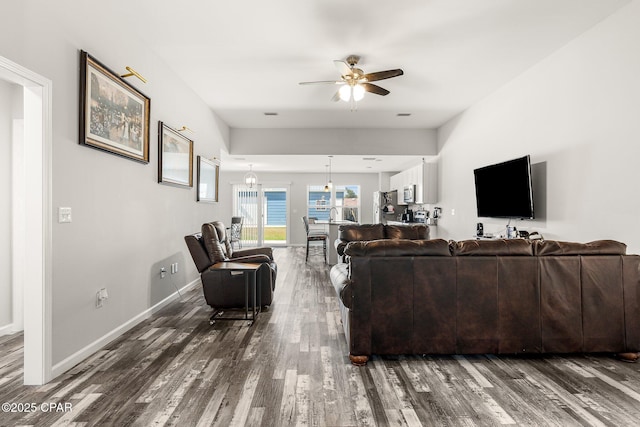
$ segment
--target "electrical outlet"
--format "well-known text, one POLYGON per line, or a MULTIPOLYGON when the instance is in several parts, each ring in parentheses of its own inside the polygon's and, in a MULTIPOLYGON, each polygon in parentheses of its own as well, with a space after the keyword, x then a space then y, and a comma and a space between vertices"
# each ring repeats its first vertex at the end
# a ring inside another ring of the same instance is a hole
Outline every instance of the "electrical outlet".
POLYGON ((160 271, 160 275, 161 279, 165 278, 166 274, 166 269, 165 267, 161 267, 160 271))

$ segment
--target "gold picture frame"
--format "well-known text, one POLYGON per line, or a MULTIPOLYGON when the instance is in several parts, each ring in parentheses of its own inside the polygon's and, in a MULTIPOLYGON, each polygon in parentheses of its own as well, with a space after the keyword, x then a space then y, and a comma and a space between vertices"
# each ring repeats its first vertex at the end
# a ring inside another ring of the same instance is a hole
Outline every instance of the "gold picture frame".
POLYGON ((187 187, 193 187, 193 141, 189 139, 176 130, 159 121, 158 124, 158 182, 173 185, 187 187))
POLYGON ((208 203, 218 202, 219 174, 219 162, 214 160, 210 160, 200 156, 197 156, 197 201, 202 202, 210 202, 208 203))
POLYGON ((85 51, 81 51, 80 84, 80 109, 79 144, 97 149, 143 163, 149 163, 149 133, 150 99, 125 81, 118 75, 85 51))

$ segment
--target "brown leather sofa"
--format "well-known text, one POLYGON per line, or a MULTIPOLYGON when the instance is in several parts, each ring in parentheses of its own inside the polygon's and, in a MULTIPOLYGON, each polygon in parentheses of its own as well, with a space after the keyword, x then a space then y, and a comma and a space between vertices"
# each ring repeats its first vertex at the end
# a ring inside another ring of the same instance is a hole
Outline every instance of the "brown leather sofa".
POLYGON ((425 224, 390 225, 378 223, 379 224, 344 224, 339 227, 338 237, 334 243, 338 256, 343 262, 346 261, 344 254, 344 250, 348 244, 353 241, 368 241, 384 239, 396 239, 425 240, 429 239, 429 227, 425 224))
POLYGON ((262 306, 267 306, 271 304, 274 292, 277 273, 277 265, 273 258, 272 248, 264 247, 239 250, 234 251, 226 234, 225 225, 219 221, 203 224, 200 232, 185 236, 185 240, 195 264, 201 275, 204 296, 208 305, 215 309, 244 307, 245 302, 244 289, 244 279, 242 275, 236 275, 228 271, 211 270, 210 267, 216 263, 221 262, 258 263, 262 264, 257 273, 257 279, 261 286, 261 299, 258 303, 262 306))
POLYGON ((599 241, 585 244, 553 241, 501 240, 447 242, 441 238, 427 241, 385 240, 349 243, 344 250, 350 263, 334 265, 330 274, 332 283, 339 297, 343 326, 353 364, 365 364, 370 355, 429 354, 483 354, 612 352, 636 360, 640 349, 640 255, 626 255, 626 245, 613 241, 599 241))

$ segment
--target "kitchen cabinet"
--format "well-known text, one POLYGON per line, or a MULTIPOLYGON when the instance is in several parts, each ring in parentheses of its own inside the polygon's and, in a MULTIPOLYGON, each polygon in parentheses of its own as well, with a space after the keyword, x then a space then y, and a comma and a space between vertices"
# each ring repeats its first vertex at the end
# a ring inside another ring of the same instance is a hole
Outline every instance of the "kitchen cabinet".
POLYGON ((390 177, 390 186, 391 190, 397 190, 400 201, 404 186, 415 185, 415 204, 432 204, 438 202, 437 163, 433 162, 428 163, 422 162, 421 164, 398 173, 390 177))

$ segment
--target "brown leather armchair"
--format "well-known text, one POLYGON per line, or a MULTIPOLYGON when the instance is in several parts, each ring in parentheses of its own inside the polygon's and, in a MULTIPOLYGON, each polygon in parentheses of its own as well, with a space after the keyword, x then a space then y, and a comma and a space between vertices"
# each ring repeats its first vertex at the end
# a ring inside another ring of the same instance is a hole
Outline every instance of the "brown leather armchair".
POLYGON ((204 296, 208 305, 217 310, 225 308, 237 308, 244 307, 245 302, 244 289, 244 278, 229 271, 210 270, 211 266, 219 262, 260 263, 262 265, 257 274, 261 288, 261 299, 258 303, 263 307, 271 304, 275 287, 277 271, 277 265, 273 258, 272 248, 264 247, 239 250, 234 251, 226 233, 225 225, 220 220, 202 225, 201 232, 185 236, 185 240, 195 264, 201 275, 204 296))

